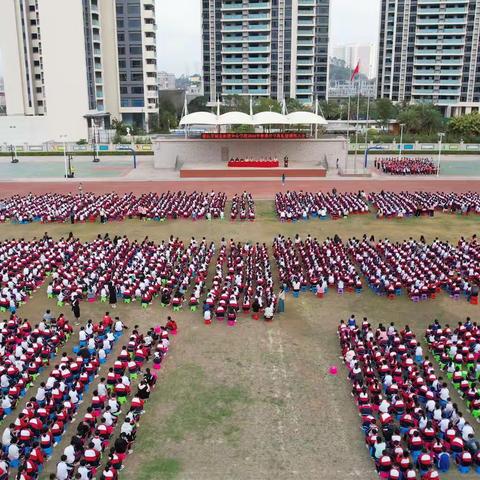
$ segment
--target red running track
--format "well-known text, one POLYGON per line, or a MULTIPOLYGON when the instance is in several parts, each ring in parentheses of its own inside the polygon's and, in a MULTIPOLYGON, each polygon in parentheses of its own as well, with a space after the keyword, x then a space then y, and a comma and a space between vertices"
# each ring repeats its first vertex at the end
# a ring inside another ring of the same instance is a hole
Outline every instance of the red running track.
MULTIPOLYGON (((257 200, 272 200, 277 192, 289 190, 320 191, 328 191, 335 188, 340 192, 349 192, 363 190, 370 192, 385 190, 397 192, 404 191, 444 191, 460 193, 470 191, 480 191, 480 180, 424 179, 409 180, 404 178, 396 180, 368 179, 340 180, 291 180, 287 179, 286 183, 283 187, 279 179, 270 181, 175 181, 171 182, 163 181, 108 181, 82 182, 84 192, 92 192, 98 194, 113 192, 120 194, 132 192, 137 195, 146 192, 162 193, 168 191, 185 190, 189 192, 196 191, 208 192, 212 190, 224 192, 230 197, 245 190, 251 193, 257 200)), ((39 194, 52 192, 61 193, 78 193, 79 181, 60 181, 58 182, 0 182, 0 197, 8 197, 16 194, 23 195, 30 193, 39 194)))

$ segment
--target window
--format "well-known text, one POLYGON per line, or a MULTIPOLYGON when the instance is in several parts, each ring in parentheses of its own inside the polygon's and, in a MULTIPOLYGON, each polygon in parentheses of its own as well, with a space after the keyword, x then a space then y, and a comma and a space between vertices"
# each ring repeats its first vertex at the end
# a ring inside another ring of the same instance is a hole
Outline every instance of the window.
POLYGON ((125 73, 120 73, 119 78, 121 82, 126 82, 127 80, 127 74, 125 73))
POLYGON ((142 69, 143 65, 143 62, 140 60, 132 60, 131 63, 131 68, 134 69, 142 69))
POLYGON ((128 25, 129 29, 135 28, 139 29, 141 26, 141 24, 140 19, 129 19, 128 21, 128 25))
POLYGON ((118 47, 118 54, 121 55, 125 55, 125 47, 118 47))
POLYGON ((144 94, 144 88, 142 87, 131 87, 131 93, 134 94, 144 94))
POLYGON ((138 46, 130 46, 130 48, 129 50, 131 55, 141 55, 142 53, 142 47, 138 46))
POLYGON ((123 6, 121 5, 117 5, 116 8, 116 13, 119 14, 123 14, 124 12, 123 6))
POLYGON ((142 81, 143 83, 143 73, 131 73, 131 81, 139 82, 142 81))
POLYGON ((142 40, 142 36, 140 32, 131 32, 129 35, 129 40, 132 42, 141 42, 142 40))
POLYGON ((120 93, 123 94, 128 94, 128 88, 126 86, 122 86, 121 88, 120 86, 120 93))
POLYGON ((136 4, 138 5, 128 5, 128 13, 129 15, 140 16, 140 5, 136 4))
POLYGON ((124 42, 125 40, 125 35, 123 33, 119 33, 117 36, 118 41, 120 42, 124 42))
POLYGON ((124 23, 123 19, 117 19, 117 28, 123 29, 124 27, 124 23))

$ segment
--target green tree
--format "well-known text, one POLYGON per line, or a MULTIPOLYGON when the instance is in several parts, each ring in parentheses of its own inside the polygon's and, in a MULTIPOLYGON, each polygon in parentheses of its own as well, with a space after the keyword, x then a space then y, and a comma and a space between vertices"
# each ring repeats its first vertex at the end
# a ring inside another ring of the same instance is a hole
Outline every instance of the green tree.
POLYGON ((207 104, 208 100, 206 96, 202 96, 192 99, 188 104, 188 112, 190 113, 194 113, 200 111, 207 111, 207 104))
POLYGON ((164 98, 159 103, 158 129, 158 131, 164 133, 168 133, 172 128, 176 128, 178 124, 178 119, 176 110, 175 106, 171 100, 164 98))
MULTIPOLYGON (((323 101, 319 102, 320 112, 318 113, 323 113, 325 119, 330 120, 338 120, 342 115, 342 102, 335 100, 331 100, 327 101, 323 101)), ((345 117, 346 119, 346 114, 345 117)))
POLYGON ((459 117, 455 117, 449 120, 447 128, 450 137, 451 134, 459 139, 470 140, 476 138, 480 136, 480 113, 472 113, 459 117))
POLYGON ((390 99, 384 98, 380 98, 373 102, 372 108, 372 112, 371 118, 376 119, 380 125, 386 127, 391 119, 395 118, 397 112, 396 108, 390 99))
POLYGON ((250 101, 249 97, 238 95, 231 95, 223 97, 223 104, 221 107, 221 113, 225 113, 233 111, 243 112, 244 113, 249 114, 250 110, 250 101))
POLYGON ((254 113, 269 111, 281 113, 282 109, 280 102, 277 100, 265 97, 262 97, 255 102, 253 107, 254 113))
POLYGON ((297 111, 302 111, 309 110, 305 105, 300 102, 296 99, 292 98, 288 98, 287 100, 286 98, 286 103, 287 111, 290 113, 297 111))
POLYGON ((397 116, 399 123, 405 124, 407 132, 414 134, 433 134, 438 132, 442 129, 444 122, 441 112, 434 105, 425 103, 425 104, 410 105, 403 109, 397 116))

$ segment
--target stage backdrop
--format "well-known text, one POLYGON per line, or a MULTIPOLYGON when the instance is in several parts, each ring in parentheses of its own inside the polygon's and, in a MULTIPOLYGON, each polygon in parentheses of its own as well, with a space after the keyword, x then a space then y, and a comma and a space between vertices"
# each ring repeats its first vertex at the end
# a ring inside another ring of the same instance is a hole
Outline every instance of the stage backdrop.
POLYGON ((155 168, 205 168, 227 168, 227 163, 230 158, 246 158, 277 157, 282 164, 284 156, 289 156, 289 168, 325 168, 334 169, 338 158, 339 165, 343 165, 347 157, 347 147, 345 138, 341 137, 314 139, 286 140, 214 140, 167 138, 158 137, 153 139, 154 149, 154 162, 155 168))

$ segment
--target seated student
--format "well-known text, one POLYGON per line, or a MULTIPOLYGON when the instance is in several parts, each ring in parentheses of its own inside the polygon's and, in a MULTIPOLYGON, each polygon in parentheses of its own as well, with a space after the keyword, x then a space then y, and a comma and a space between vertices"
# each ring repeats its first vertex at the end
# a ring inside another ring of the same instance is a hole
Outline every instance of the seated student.
POLYGON ((274 306, 273 302, 271 302, 265 307, 264 312, 264 320, 267 321, 272 321, 274 316, 274 306))

